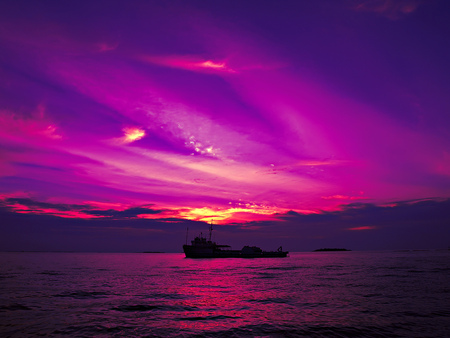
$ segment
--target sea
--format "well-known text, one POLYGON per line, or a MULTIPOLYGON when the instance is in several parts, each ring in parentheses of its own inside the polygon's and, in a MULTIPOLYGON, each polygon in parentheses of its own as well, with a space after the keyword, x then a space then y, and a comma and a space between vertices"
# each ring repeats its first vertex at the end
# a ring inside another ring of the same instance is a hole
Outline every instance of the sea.
POLYGON ((267 258, 245 259, 234 258, 212 259, 190 259, 179 253, 0 253, 0 337, 282 337, 450 337, 450 250, 435 251, 373 252, 326 252, 292 253, 286 258, 267 258))

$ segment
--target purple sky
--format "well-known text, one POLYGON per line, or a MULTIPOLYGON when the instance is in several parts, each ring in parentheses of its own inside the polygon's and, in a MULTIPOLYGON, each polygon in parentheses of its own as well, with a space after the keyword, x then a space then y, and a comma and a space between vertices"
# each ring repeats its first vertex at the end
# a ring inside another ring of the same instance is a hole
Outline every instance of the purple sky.
POLYGON ((437 248, 450 246, 450 22, 450 4, 447 0, 195 1, 141 1, 2 1, 0 5, 0 212, 4 221, 0 227, 0 250, 16 250, 181 251, 187 225, 196 230, 206 230, 205 222, 215 219, 218 241, 233 244, 287 245, 290 251, 307 250, 322 246, 345 246, 357 249, 437 248))

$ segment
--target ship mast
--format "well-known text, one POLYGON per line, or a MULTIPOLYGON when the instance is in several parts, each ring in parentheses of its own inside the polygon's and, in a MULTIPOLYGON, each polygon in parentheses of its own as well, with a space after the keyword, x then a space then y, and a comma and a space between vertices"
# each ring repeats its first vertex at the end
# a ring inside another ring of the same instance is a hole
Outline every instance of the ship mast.
POLYGON ((212 219, 210 224, 209 231, 209 240, 211 243, 212 233, 213 227, 213 223, 212 219))

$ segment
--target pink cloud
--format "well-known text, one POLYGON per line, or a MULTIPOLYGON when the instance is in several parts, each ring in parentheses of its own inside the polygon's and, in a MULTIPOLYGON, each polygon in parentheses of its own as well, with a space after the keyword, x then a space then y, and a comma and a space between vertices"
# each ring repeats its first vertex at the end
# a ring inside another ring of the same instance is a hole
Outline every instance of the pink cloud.
POLYGON ((123 130, 124 134, 125 135, 117 140, 121 143, 131 143, 141 139, 146 135, 145 131, 141 128, 133 127, 125 127, 123 130))
POLYGON ((365 196, 361 196, 363 195, 363 192, 360 192, 360 196, 353 196, 343 195, 339 194, 330 196, 322 196, 321 198, 325 200, 364 200, 369 199, 369 198, 365 196))
POLYGON ((30 116, 26 117, 23 115, 4 110, 0 112, 0 136, 5 140, 7 139, 11 142, 21 142, 26 140, 39 139, 58 140, 62 139, 62 135, 58 131, 57 126, 48 119, 45 115, 43 106, 41 106, 30 116))
POLYGON ((102 218, 111 219, 138 219, 142 218, 151 219, 162 219, 166 218, 179 217, 180 211, 176 209, 168 209, 158 210, 152 209, 153 205, 114 205, 97 203, 91 204, 72 204, 56 203, 37 201, 27 197, 12 197, 12 194, 7 195, 3 194, 0 198, 0 205, 5 206, 17 213, 41 215, 49 215, 64 218, 93 219, 98 219, 102 218))
POLYGON ((70 218, 85 219, 98 218, 98 216, 93 215, 89 215, 85 213, 75 210, 66 210, 62 211, 55 208, 38 207, 34 206, 32 207, 15 202, 11 203, 4 202, 4 204, 11 208, 14 212, 24 214, 48 215, 51 215, 64 218, 70 218))
POLYGON ((195 57, 167 56, 162 57, 160 56, 140 56, 139 59, 149 63, 169 67, 193 71, 199 72, 216 73, 236 73, 236 71, 227 65, 226 61, 215 61, 207 59, 200 59, 195 57))
POLYGON ((399 18, 403 15, 409 14, 415 11, 419 6, 422 1, 420 0, 354 0, 353 3, 353 7, 356 11, 373 12, 394 20, 399 18))
POLYGON ((376 229, 378 227, 372 226, 362 226, 358 227, 348 228, 347 230, 355 231, 372 230, 376 229))

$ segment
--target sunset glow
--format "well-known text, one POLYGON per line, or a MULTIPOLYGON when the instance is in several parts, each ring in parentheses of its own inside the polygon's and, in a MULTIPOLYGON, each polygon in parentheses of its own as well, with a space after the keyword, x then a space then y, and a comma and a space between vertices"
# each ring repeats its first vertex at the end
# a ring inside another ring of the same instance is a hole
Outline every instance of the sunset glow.
POLYGON ((396 230, 384 224, 400 217, 385 218, 393 211, 413 216, 416 206, 433 215, 450 198, 449 74, 448 24, 445 1, 342 1, 224 2, 156 2, 139 0, 108 5, 97 3, 49 4, 10 2, 0 5, 0 89, 0 207, 11 217, 30 215, 97 221, 142 222, 137 226, 171 231, 179 224, 204 227, 211 221, 230 232, 244 224, 253 224, 267 240, 274 233, 289 233, 289 238, 317 238, 396 230), (372 224, 359 224, 360 217, 374 220, 372 224))
POLYGON ((124 129, 125 137, 124 135, 125 141, 125 142, 129 143, 130 142, 136 141, 144 137, 145 135, 145 131, 142 130, 137 128, 126 128, 124 129))

